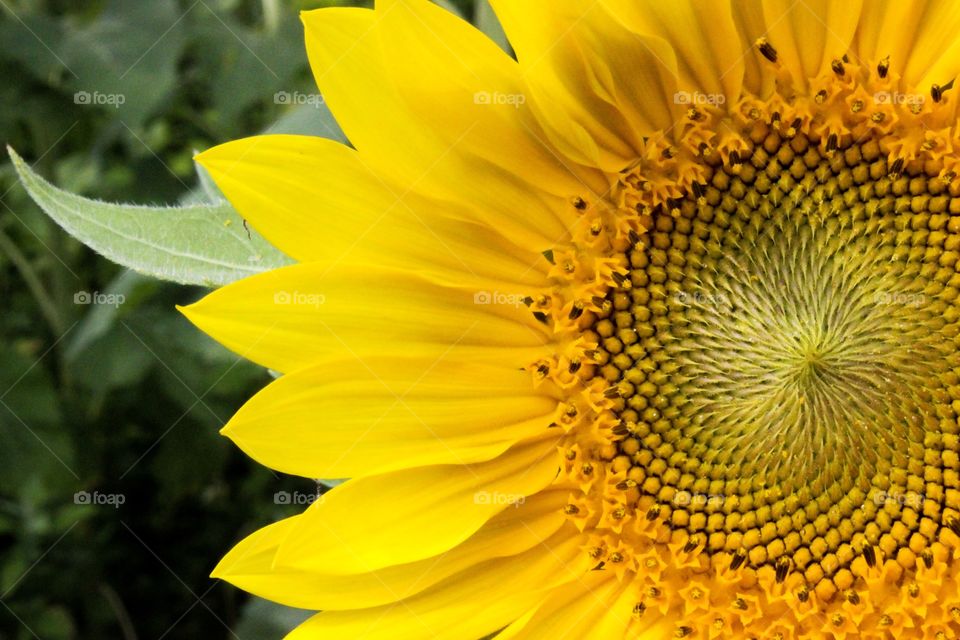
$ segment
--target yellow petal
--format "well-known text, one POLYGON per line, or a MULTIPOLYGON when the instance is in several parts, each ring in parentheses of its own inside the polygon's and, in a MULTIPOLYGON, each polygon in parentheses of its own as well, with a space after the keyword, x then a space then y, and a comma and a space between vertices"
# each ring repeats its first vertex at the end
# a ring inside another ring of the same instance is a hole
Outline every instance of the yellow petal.
POLYGON ((554 438, 514 448, 495 460, 471 465, 442 465, 399 471, 353 479, 325 494, 324 499, 309 508, 279 550, 277 562, 284 565, 329 574, 363 573, 394 565, 416 561, 448 551, 471 536, 491 518, 514 503, 543 489, 556 477, 558 466, 554 438))
MULTIPOLYGON (((211 293, 199 302, 181 310, 197 326, 239 355, 273 369, 288 372, 333 357, 361 357, 372 352, 416 352, 438 360, 453 350, 469 347, 518 348, 518 358, 548 341, 543 326, 532 317, 530 311, 517 297, 505 297, 508 292, 499 292, 496 299, 491 292, 444 284, 415 274, 368 266, 360 268, 341 263, 333 268, 315 263, 299 264, 268 272, 232 284, 211 293)), ((523 292, 509 292, 509 296, 522 296, 523 292)))
POLYGON ((373 356, 328 362, 283 376, 251 399, 229 422, 222 432, 258 462, 283 472, 311 477, 353 477, 430 464, 462 464, 480 462, 498 456, 517 441, 544 434, 559 401, 534 390, 530 373, 505 363, 489 364, 451 359, 373 356))
POLYGON ((521 640, 569 638, 604 640, 627 637, 625 633, 630 623, 632 605, 618 610, 617 605, 624 605, 624 591, 637 589, 629 580, 621 582, 608 570, 590 571, 579 579, 559 588, 545 600, 529 618, 520 620, 504 631, 503 637, 512 640, 521 640))
POLYGON ((680 110, 674 102, 678 69, 673 51, 664 39, 632 33, 602 4, 587 0, 493 0, 494 7, 518 56, 519 62, 535 91, 540 115, 555 142, 582 163, 596 163, 607 169, 618 170, 636 157, 643 137, 672 127, 680 110), (587 132, 596 145, 584 146, 580 130, 587 132))
MULTIPOLYGON (((412 112, 426 116, 421 125, 438 132, 445 141, 456 144, 456 152, 476 156, 525 181, 532 187, 565 197, 581 186, 572 179, 569 169, 549 146, 527 99, 525 82, 518 64, 472 25, 428 0, 376 0, 377 30, 384 50, 396 53, 385 57, 388 72, 412 112)), ((575 219, 571 214, 560 218, 561 223, 570 225, 575 219)), ((559 207, 554 213, 573 213, 569 207, 559 207)))
POLYGON ((951 0, 918 0, 910 2, 887 0, 874 0, 864 5, 863 14, 857 33, 856 54, 872 67, 882 58, 889 56, 891 72, 900 74, 907 85, 906 90, 917 89, 927 98, 931 84, 945 85, 960 73, 960 39, 957 35, 960 30, 960 4, 951 0))
POLYGON ((740 96, 744 72, 744 54, 751 46, 741 41, 733 17, 731 4, 727 2, 696 2, 692 0, 673 0, 669 2, 638 3, 634 0, 602 0, 609 10, 634 32, 645 35, 663 37, 670 43, 677 56, 680 89, 690 92, 698 92, 714 99, 715 103, 732 107, 740 96), (725 102, 720 102, 717 96, 723 96, 725 102))
POLYGON ((519 556, 491 560, 471 570, 468 574, 455 576, 412 598, 393 604, 371 609, 326 612, 313 617, 289 635, 287 640, 423 640, 462 640, 466 638, 480 638, 499 629, 524 614, 543 598, 543 594, 588 572, 587 555, 579 549, 579 541, 565 532, 558 534, 519 556))
POLYGON ((433 201, 390 184, 372 170, 355 150, 333 141, 308 136, 264 135, 229 142, 200 154, 196 160, 207 169, 235 208, 275 245, 300 261, 372 263, 415 270, 431 268, 453 274, 463 274, 524 284, 542 283, 547 266, 536 246, 523 248, 490 228, 466 221, 467 213, 457 214, 454 204, 433 201))
POLYGON ((506 509, 492 519, 466 541, 440 556, 402 565, 387 567, 374 572, 346 575, 328 575, 274 564, 276 552, 301 516, 286 519, 260 530, 239 543, 220 563, 213 573, 213 577, 223 579, 253 594, 293 607, 321 610, 354 609, 378 606, 411 597, 456 574, 469 580, 475 566, 491 559, 515 556, 542 544, 561 529, 566 521, 561 509, 570 494, 566 489, 537 493, 515 507, 506 509))
POLYGON ((807 79, 829 70, 833 60, 841 58, 850 50, 860 15, 862 0, 852 0, 840 2, 833 0, 763 0, 763 11, 767 39, 777 51, 779 58, 789 68, 800 87, 807 87, 807 79))
MULTIPOLYGON (((409 7, 397 5, 386 18, 367 10, 324 9, 303 13, 308 55, 319 87, 336 118, 366 164, 406 191, 410 190, 461 204, 470 210, 474 220, 491 226, 525 246, 547 248, 566 236, 572 211, 566 199, 585 186, 571 175, 564 180, 565 170, 528 132, 518 110, 509 105, 496 106, 473 103, 476 90, 499 91, 498 85, 473 90, 447 86, 442 94, 419 95, 430 88, 431 73, 415 66, 426 64, 422 58, 406 62, 402 52, 385 50, 385 20, 405 22, 397 27, 410 28, 409 7), (421 78, 414 87, 400 87, 398 66, 421 78), (477 116, 462 120, 456 114, 465 110, 477 116), (523 169, 522 161, 531 161, 531 166, 523 169)), ((490 43, 484 50, 497 56, 482 61, 488 72, 503 73, 511 62, 490 43)), ((434 57, 449 61, 450 52, 433 44, 434 57)))
POLYGON ((772 71, 769 61, 764 58, 755 44, 758 39, 767 36, 760 0, 730 0, 732 15, 738 34, 738 42, 741 47, 744 66, 743 86, 745 90, 759 96, 768 96, 773 88, 775 81, 775 75, 772 71))

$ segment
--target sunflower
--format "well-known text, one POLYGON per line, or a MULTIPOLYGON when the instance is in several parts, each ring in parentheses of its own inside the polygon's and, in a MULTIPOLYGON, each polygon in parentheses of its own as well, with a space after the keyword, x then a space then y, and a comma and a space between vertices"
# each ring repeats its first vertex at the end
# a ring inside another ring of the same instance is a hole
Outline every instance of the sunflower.
POLYGON ((297 264, 229 285, 184 310, 190 320, 230 349, 284 374, 242 407, 223 432, 252 457, 279 471, 312 478, 349 477, 300 514, 267 527, 238 543, 213 574, 266 599, 318 611, 289 638, 748 638, 955 638, 960 631, 960 301, 960 183, 954 78, 960 66, 960 8, 953 2, 498 0, 493 5, 517 55, 514 60, 466 23, 425 0, 378 0, 375 9, 324 9, 303 14, 309 56, 320 90, 353 146, 316 138, 272 135, 229 142, 198 157, 239 211, 297 264))

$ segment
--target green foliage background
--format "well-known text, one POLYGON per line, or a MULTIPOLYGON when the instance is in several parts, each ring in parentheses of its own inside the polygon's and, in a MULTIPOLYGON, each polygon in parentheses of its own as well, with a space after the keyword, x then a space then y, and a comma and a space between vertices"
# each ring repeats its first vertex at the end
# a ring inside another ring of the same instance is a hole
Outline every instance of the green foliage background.
MULTIPOLYGON (((307 614, 255 599, 207 577, 217 560, 237 540, 257 528, 303 509, 302 505, 276 504, 276 492, 315 492, 312 481, 280 476, 253 463, 216 432, 243 401, 270 380, 267 372, 232 355, 195 330, 173 308, 201 297, 204 291, 149 280, 109 263, 67 236, 31 202, 6 161, 0 169, 0 640, 95 638, 279 638, 307 614), (123 496, 120 506, 77 504, 76 492, 123 496), (81 293, 122 294, 123 304, 77 304, 81 293)), ((324 106, 290 107, 274 100, 276 91, 313 93, 297 11, 321 6, 370 3, 344 0, 104 0, 80 2, 50 0, 0 0, 0 137, 42 174, 63 188, 91 197, 144 204, 167 204, 198 195, 192 152, 266 129, 338 134, 324 106), (124 96, 123 105, 77 103, 76 92, 124 96)), ((440 3, 472 17, 474 2, 440 3)), ((479 6, 480 22, 489 21, 488 6, 479 6)))

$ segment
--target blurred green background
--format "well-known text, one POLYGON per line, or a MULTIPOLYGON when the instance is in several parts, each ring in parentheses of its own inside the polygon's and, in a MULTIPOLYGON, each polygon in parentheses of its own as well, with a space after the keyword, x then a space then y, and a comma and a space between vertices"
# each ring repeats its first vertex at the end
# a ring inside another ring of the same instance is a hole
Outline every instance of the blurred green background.
MULTIPOLYGON (((219 558, 241 537, 266 524, 303 510, 304 504, 287 504, 318 490, 311 480, 281 476, 254 464, 216 432, 245 399, 270 380, 267 372, 230 354, 190 326, 173 308, 203 296, 203 290, 153 281, 115 266, 67 236, 31 202, 6 158, 0 165, 0 590, 0 640, 93 638, 148 639, 175 638, 279 638, 307 614, 252 598, 207 576, 219 558)), ((322 103, 294 105, 282 95, 313 95, 297 11, 321 6, 371 3, 328 0, 116 0, 88 1, 0 0, 0 136, 46 178, 73 192, 106 200, 160 205, 199 197, 192 152, 266 129, 337 137, 338 131, 322 103)), ((489 6, 466 1, 441 4, 489 26, 489 6)))

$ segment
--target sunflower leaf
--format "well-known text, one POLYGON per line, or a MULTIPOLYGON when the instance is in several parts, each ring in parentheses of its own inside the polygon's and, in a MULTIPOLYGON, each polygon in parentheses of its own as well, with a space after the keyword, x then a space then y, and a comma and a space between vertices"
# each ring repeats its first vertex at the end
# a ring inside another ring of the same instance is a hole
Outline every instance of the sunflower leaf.
POLYGON ((509 54, 512 50, 505 33, 491 5, 489 0, 477 0, 475 7, 474 20, 475 25, 489 38, 495 42, 502 49, 509 54))
POLYGON ((180 283, 207 286, 223 285, 241 278, 289 264, 291 260, 268 243, 245 223, 228 203, 194 204, 175 207, 156 207, 109 203, 86 198, 55 187, 32 170, 9 146, 8 151, 22 183, 31 197, 49 216, 74 237, 110 260, 143 274, 180 283))

